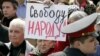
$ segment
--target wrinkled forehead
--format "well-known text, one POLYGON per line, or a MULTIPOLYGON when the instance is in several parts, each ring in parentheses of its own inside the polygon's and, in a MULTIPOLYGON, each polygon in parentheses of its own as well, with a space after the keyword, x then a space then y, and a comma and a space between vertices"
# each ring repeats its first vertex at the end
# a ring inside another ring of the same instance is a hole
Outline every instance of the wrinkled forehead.
POLYGON ((14 5, 10 2, 3 2, 2 7, 7 6, 12 6, 14 5))
POLYGON ((52 40, 44 40, 38 39, 37 42, 56 42, 52 40))
POLYGON ((10 25, 9 28, 9 30, 15 30, 24 31, 24 27, 21 25, 10 25))

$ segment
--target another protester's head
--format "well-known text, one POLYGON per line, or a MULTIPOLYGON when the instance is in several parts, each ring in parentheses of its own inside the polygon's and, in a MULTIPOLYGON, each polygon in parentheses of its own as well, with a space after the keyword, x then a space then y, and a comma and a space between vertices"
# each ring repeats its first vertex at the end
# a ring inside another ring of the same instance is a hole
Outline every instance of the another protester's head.
POLYGON ((47 53, 48 52, 55 47, 55 41, 49 40, 37 40, 37 47, 41 54, 42 53, 47 53))
POLYGON ((69 20, 68 18, 69 23, 72 23, 88 15, 83 11, 76 11, 74 12, 69 15, 69 20))
POLYGON ((22 20, 18 18, 15 18, 17 19, 13 19, 10 23, 9 30, 9 39, 11 43, 15 46, 19 46, 24 40, 24 34, 25 22, 22 20))
POLYGON ((96 51, 96 46, 98 42, 97 43, 96 37, 97 37, 95 33, 94 34, 94 30, 95 32, 94 27, 97 15, 97 13, 93 14, 89 16, 85 17, 70 24, 69 24, 63 28, 62 27, 62 32, 65 33, 67 33, 70 40, 70 44, 71 48, 77 48, 78 49, 85 54, 89 54, 97 52, 96 51))
POLYGON ((89 15, 96 12, 96 6, 94 5, 87 5, 85 9, 83 10, 89 15))
POLYGON ((10 18, 16 15, 17 7, 18 7, 18 3, 14 0, 4 0, 2 4, 2 10, 3 14, 5 17, 10 18))

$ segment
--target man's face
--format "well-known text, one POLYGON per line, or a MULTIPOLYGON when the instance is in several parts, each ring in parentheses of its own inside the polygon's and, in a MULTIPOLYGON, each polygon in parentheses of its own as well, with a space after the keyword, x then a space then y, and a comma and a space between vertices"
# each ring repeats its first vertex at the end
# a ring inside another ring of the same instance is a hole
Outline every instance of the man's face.
POLYGON ((10 40, 12 44, 16 46, 21 44, 23 42, 24 38, 24 32, 23 28, 20 28, 22 27, 12 25, 12 26, 9 27, 9 40, 10 40))
POLYGON ((96 48, 97 42, 96 38, 95 38, 91 36, 89 36, 89 38, 84 41, 85 42, 80 44, 80 49, 83 53, 88 54, 95 53, 96 52, 96 48))
POLYGON ((47 53, 50 49, 54 47, 55 42, 54 41, 46 40, 37 40, 37 46, 40 52, 43 53, 47 53))
POLYGON ((3 2, 2 7, 2 9, 4 16, 8 18, 11 17, 15 16, 16 12, 16 8, 15 10, 11 2, 3 2))

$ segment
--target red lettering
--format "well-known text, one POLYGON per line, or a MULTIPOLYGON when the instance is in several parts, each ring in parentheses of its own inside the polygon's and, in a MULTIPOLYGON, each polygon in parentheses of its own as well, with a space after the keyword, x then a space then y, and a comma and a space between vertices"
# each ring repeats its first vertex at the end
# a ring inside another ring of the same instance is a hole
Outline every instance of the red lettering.
POLYGON ((56 40, 59 36, 60 37, 65 37, 66 34, 61 34, 61 27, 65 26, 67 24, 67 20, 66 22, 65 20, 63 24, 57 24, 43 21, 39 21, 35 22, 33 21, 29 21, 28 24, 28 34, 33 34, 39 36, 51 37, 55 37, 56 40), (55 33, 56 33, 56 34, 55 35, 55 33), (61 36, 61 35, 62 35, 63 36, 61 36))
POLYGON ((28 34, 31 32, 33 35, 34 23, 34 22, 29 21, 28 30, 28 34))
POLYGON ((41 32, 40 30, 41 34, 46 31, 47 26, 45 21, 41 21, 40 26, 41 32))
POLYGON ((61 29, 62 24, 57 25, 56 23, 56 27, 58 31, 58 33, 55 37, 55 38, 60 37, 61 29))
POLYGON ((34 31, 34 36, 38 31, 38 35, 41 36, 42 36, 40 25, 40 22, 37 22, 36 25, 36 27, 34 31))
POLYGON ((54 37, 54 24, 50 24, 48 21, 47 25, 46 34, 47 36, 45 37, 54 37))

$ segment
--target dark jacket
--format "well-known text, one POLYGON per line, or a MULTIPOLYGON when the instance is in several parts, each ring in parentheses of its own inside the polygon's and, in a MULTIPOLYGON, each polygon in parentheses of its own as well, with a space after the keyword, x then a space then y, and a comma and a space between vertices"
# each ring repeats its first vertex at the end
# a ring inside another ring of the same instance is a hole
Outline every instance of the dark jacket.
POLYGON ((0 56, 7 56, 7 55, 9 51, 8 47, 2 42, 0 42, 0 56))
POLYGON ((72 48, 65 48, 65 50, 63 51, 51 54, 48 56, 88 56, 86 55, 79 50, 80 49, 72 48))
POLYGON ((1 20, 1 22, 4 26, 9 27, 10 22, 14 19, 18 17, 16 16, 13 17, 8 19, 7 17, 3 17, 1 20))
POLYGON ((80 49, 72 48, 66 48, 64 51, 66 55, 67 56, 87 56, 79 50, 80 49))
POLYGON ((8 28, 4 26, 0 23, 0 41, 5 42, 9 42, 8 32, 8 28))
POLYGON ((20 46, 16 47, 14 47, 11 43, 10 51, 10 55, 8 56, 20 56, 20 54, 26 55, 25 54, 26 46, 26 42, 24 40, 23 42, 20 46))

